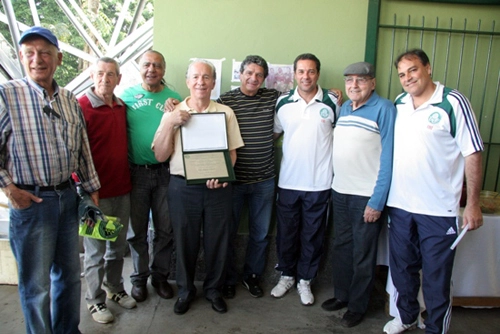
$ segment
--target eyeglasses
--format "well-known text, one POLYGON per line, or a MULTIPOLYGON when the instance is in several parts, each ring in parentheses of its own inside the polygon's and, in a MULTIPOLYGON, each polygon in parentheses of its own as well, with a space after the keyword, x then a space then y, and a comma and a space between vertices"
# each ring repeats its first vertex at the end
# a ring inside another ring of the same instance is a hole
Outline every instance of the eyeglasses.
POLYGON ((368 83, 368 81, 374 79, 370 77, 355 77, 357 78, 351 77, 344 77, 344 81, 348 84, 353 84, 355 80, 358 85, 363 85, 368 83))

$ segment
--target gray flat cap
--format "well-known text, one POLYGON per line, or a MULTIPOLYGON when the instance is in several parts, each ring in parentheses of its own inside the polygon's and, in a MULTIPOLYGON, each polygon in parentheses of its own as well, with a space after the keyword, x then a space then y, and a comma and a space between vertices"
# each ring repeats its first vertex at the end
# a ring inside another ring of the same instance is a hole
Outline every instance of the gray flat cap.
POLYGON ((375 77, 375 71, 373 65, 367 62, 357 62, 347 66, 343 73, 344 76, 353 75, 364 75, 372 77, 375 77))

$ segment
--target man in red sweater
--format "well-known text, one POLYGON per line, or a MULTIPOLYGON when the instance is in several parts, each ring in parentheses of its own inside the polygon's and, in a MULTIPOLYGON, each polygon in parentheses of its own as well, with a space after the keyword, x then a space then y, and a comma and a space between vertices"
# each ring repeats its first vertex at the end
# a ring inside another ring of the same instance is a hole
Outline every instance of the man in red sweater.
POLYGON ((94 320, 100 323, 108 323, 115 319, 106 306, 106 297, 127 309, 136 307, 136 301, 125 292, 122 279, 123 259, 126 247, 126 235, 130 213, 130 202, 131 180, 128 162, 127 132, 126 123, 126 107, 122 100, 114 95, 114 89, 119 84, 121 77, 119 65, 113 58, 104 57, 99 59, 92 69, 90 75, 95 84, 78 100, 82 109, 86 123, 88 136, 95 167, 101 183, 99 206, 105 215, 118 217, 123 225, 123 229, 114 242, 88 238, 84 238, 85 255, 84 266, 84 271, 88 289, 86 295, 87 306, 94 320))

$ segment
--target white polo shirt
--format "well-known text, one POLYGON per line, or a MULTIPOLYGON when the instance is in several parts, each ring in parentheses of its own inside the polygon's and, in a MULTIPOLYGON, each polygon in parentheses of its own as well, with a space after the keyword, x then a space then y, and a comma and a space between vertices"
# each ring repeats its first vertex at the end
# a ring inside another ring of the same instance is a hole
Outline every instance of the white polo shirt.
POLYGON ((333 175, 332 156, 333 128, 339 108, 336 96, 326 90, 322 90, 318 84, 318 91, 314 98, 307 104, 295 90, 279 98, 277 102, 274 132, 279 133, 284 132, 283 143, 283 157, 281 163, 278 186, 284 189, 307 191, 322 191, 330 188, 333 175))
POLYGON ((408 93, 401 94, 396 100, 397 114, 395 124, 393 175, 387 205, 398 208, 414 213, 437 216, 457 216, 463 182, 465 161, 464 157, 484 149, 473 111, 468 100, 459 92, 443 86, 439 82, 435 82, 436 90, 429 100, 414 110, 412 98, 408 93))

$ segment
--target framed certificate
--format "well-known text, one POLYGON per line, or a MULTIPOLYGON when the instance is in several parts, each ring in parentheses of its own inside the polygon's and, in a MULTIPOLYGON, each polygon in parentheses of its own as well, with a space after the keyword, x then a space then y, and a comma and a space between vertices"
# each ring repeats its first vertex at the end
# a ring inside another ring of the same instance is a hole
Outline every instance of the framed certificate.
POLYGON ((213 113, 192 113, 189 121, 181 127, 181 136, 183 155, 184 170, 187 184, 201 184, 210 179, 217 179, 221 182, 235 181, 234 171, 228 149, 227 129, 226 124, 225 113, 221 112, 213 113))

